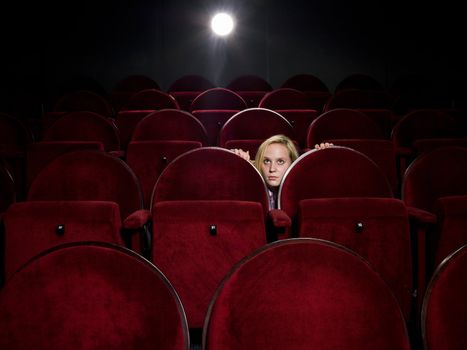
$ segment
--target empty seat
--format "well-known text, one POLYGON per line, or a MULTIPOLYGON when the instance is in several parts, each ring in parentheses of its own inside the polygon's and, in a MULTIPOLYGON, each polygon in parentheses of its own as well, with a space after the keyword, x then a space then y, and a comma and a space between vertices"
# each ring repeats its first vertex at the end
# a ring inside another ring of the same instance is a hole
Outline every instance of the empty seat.
POLYGON ((266 139, 274 135, 282 134, 290 138, 298 144, 293 127, 290 122, 278 113, 272 110, 263 108, 250 108, 239 112, 232 116, 223 126, 220 132, 219 139, 219 146, 227 149, 240 148, 249 152, 251 158, 254 158, 260 144, 266 139))
POLYGON ((120 140, 118 131, 113 121, 94 112, 82 111, 77 111, 68 113, 62 117, 49 127, 43 137, 42 141, 92 141, 102 143, 105 151, 110 152, 120 152, 120 140))
POLYGON ((184 311, 176 292, 170 283, 160 270, 143 258, 127 249, 108 244, 89 242, 63 245, 40 254, 26 264, 15 274, 9 280, 3 289, 0 298, 0 348, 5 349, 67 349, 71 348, 84 349, 150 349, 189 350, 188 331, 184 311))
POLYGON ((211 303, 204 330, 203 349, 334 349, 410 349, 406 327, 398 304, 390 290, 380 276, 364 259, 347 249, 327 241, 308 239, 291 239, 271 244, 260 249, 236 265, 221 283, 211 303))
POLYGON ((152 191, 159 176, 171 161, 181 154, 195 148, 207 146, 208 140, 206 131, 202 124, 193 116, 188 112, 180 110, 168 109, 159 111, 155 111, 143 119, 137 124, 131 141, 128 146, 126 156, 126 161, 135 173, 139 180, 141 185, 144 197, 145 207, 149 208, 152 191))
POLYGON ((191 104, 196 97, 202 92, 215 87, 213 83, 208 79, 202 76, 198 75, 184 75, 173 82, 168 88, 167 92, 175 98, 179 104, 181 109, 186 111, 190 111, 191 104))
POLYGON ((261 176, 251 163, 224 149, 215 147, 204 147, 184 153, 170 163, 160 176, 154 188, 151 205, 153 238, 152 243, 152 260, 171 281, 178 292, 186 311, 190 329, 201 329, 208 306, 216 288, 223 277, 234 264, 252 251, 266 243, 266 232, 265 225, 268 208, 268 201, 265 184, 261 176))
POLYGON ((154 80, 150 77, 142 74, 133 74, 125 77, 118 81, 112 89, 110 96, 110 100, 115 110, 115 111, 119 111, 122 105, 126 103, 129 98, 134 94, 140 91, 147 89, 153 89, 160 90, 159 84, 154 80))
POLYGON ((422 319, 422 333, 425 349, 436 350, 448 350, 463 349, 467 348, 467 336, 465 330, 467 326, 467 305, 465 302, 465 296, 467 292, 467 285, 465 277, 467 273, 467 247, 465 245, 453 253, 440 265, 432 278, 428 287, 423 306, 422 319))
POLYGON ((273 90, 273 89, 269 82, 265 79, 259 76, 255 75, 248 74, 239 76, 234 79, 227 84, 226 88, 230 89, 238 93, 246 102, 249 108, 258 107, 259 102, 264 95, 268 92, 273 90))
POLYGON ((148 110, 175 109, 179 109, 179 106, 177 102, 174 97, 163 91, 155 89, 144 89, 134 94, 130 97, 127 100, 120 108, 120 110, 148 110))
POLYGON ((307 130, 312 121, 318 117, 319 113, 303 91, 290 88, 279 88, 267 93, 259 102, 258 107, 262 108, 266 108, 274 110, 283 116, 291 123, 294 128, 298 143, 302 149, 306 148, 307 130))
POLYGON ((218 141, 219 133, 222 127, 229 118, 238 112, 247 108, 247 105, 244 99, 238 94, 230 89, 222 88, 212 88, 200 93, 193 101, 190 107, 191 112, 204 126, 208 134, 209 142, 209 146, 218 146, 218 141))

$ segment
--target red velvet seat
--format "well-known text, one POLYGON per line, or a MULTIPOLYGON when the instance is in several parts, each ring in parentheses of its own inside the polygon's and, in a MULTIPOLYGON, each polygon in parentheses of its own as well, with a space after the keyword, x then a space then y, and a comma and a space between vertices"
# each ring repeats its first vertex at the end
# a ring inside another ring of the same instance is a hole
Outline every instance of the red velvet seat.
POLYGON ((332 95, 328 88, 321 79, 314 75, 310 74, 297 74, 288 78, 281 86, 283 88, 290 88, 299 90, 305 93, 313 109, 317 110, 320 114, 322 112, 325 105, 328 100, 332 95))
POLYGON ((308 147, 311 148, 315 145, 326 141, 330 139, 384 139, 384 134, 380 127, 369 117, 362 112, 348 108, 341 108, 328 111, 322 114, 311 123, 308 129, 307 142, 308 147))
POLYGON ((184 153, 170 163, 160 176, 154 188, 151 209, 153 220, 152 260, 171 281, 178 292, 186 311, 190 329, 201 329, 208 305, 218 284, 231 267, 247 254, 266 243, 265 221, 268 210, 268 200, 263 179, 253 165, 229 151, 214 147, 204 147, 184 153))
POLYGON ((247 108, 247 103, 240 95, 230 89, 222 88, 211 88, 199 94, 193 101, 190 107, 191 112, 204 126, 208 134, 209 144, 211 146, 218 146, 218 141, 219 133, 222 127, 229 118, 238 112, 247 108))
POLYGON ((152 349, 189 350, 188 331, 184 311, 176 292, 168 280, 155 266, 131 251, 114 245, 90 242, 86 243, 63 245, 40 254, 23 266, 7 283, 0 296, 0 349, 35 349, 39 350, 72 349, 152 349))
POLYGON ((440 265, 432 278, 428 287, 423 306, 422 321, 422 333, 425 349, 434 350, 454 350, 467 348, 467 335, 465 331, 467 326, 467 304, 464 299, 467 293, 467 285, 465 277, 467 273, 467 248, 465 245, 449 256, 441 265, 440 265))
POLYGON ((246 102, 249 108, 258 107, 259 102, 265 94, 273 90, 273 89, 269 82, 265 79, 259 76, 255 75, 242 75, 235 78, 227 84, 226 88, 234 91, 240 95, 246 102))
POLYGON ((120 151, 120 139, 118 131, 113 121, 94 112, 82 111, 78 111, 68 113, 60 118, 48 128, 43 137, 42 141, 92 141, 102 143, 105 151, 110 152, 116 152, 120 151))
POLYGON ((208 142, 206 130, 200 122, 188 112, 180 110, 168 109, 159 111, 155 111, 140 121, 136 126, 132 139, 127 148, 126 161, 135 173, 138 178, 141 185, 144 197, 145 207, 149 208, 152 191, 156 182, 162 171, 166 168, 169 163, 179 155, 192 149, 207 146, 208 142))
POLYGON ((327 111, 338 108, 344 108, 359 109, 363 108, 376 109, 391 109, 392 105, 392 96, 384 90, 371 90, 357 89, 345 89, 336 91, 328 100, 323 111, 327 111))
POLYGON ((63 154, 52 161, 36 176, 29 189, 27 201, 101 201, 118 203, 121 221, 128 244, 131 237, 134 250, 143 253, 146 236, 145 231, 135 231, 143 234, 142 238, 138 235, 131 235, 136 232, 132 229, 140 229, 149 218, 149 214, 143 210, 143 196, 137 177, 129 166, 123 160, 103 152, 86 150, 82 150, 63 154), (142 247, 136 246, 136 243, 143 245, 142 247))
POLYGON ((305 93, 299 90, 288 88, 279 88, 267 93, 260 101, 258 107, 271 109, 277 112, 286 118, 291 123, 294 128, 298 143, 302 149, 306 148, 306 140, 308 128, 312 121, 317 118, 319 113, 310 101, 305 93))
POLYGON ((174 97, 163 91, 155 89, 145 89, 137 92, 127 99, 127 101, 121 106, 120 110, 152 110, 150 111, 165 109, 178 109, 180 108, 177 102, 174 97))
POLYGON ((173 82, 168 88, 167 92, 175 98, 179 104, 181 109, 186 111, 190 111, 191 104, 196 97, 202 92, 215 87, 213 83, 205 77, 198 75, 184 75, 173 82))
POLYGON ((203 348, 211 350, 222 349, 376 349, 410 349, 405 323, 397 301, 385 283, 370 265, 358 255, 343 247, 327 241, 311 239, 292 239, 274 243, 258 250, 235 266, 220 285, 211 303, 204 329, 203 348))
POLYGON ((260 144, 266 139, 274 135, 281 134, 289 137, 296 142, 297 147, 299 147, 293 127, 290 122, 278 113, 269 109, 261 108, 250 108, 239 112, 231 117, 224 125, 221 130, 219 136, 219 146, 227 149, 240 148, 249 151, 250 157, 254 158, 260 144))
POLYGON ((110 93, 110 100, 113 106, 115 111, 118 112, 131 96, 140 91, 147 89, 153 89, 160 90, 159 84, 155 80, 148 76, 141 74, 133 74, 125 77, 118 81, 112 89, 110 93))
POLYGON ((87 111, 94 112, 106 117, 112 117, 114 113, 110 102, 103 96, 95 92, 87 90, 76 90, 67 93, 54 102, 52 108, 52 112, 64 112, 87 111))

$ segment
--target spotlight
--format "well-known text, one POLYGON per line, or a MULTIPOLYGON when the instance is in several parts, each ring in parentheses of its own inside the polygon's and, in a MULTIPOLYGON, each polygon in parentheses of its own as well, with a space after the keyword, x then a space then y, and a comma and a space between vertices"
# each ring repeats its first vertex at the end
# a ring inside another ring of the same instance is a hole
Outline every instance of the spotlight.
POLYGON ((211 23, 211 27, 215 34, 219 35, 220 36, 225 36, 231 33, 232 29, 233 31, 234 23, 232 18, 229 14, 225 13, 218 13, 212 18, 211 23))

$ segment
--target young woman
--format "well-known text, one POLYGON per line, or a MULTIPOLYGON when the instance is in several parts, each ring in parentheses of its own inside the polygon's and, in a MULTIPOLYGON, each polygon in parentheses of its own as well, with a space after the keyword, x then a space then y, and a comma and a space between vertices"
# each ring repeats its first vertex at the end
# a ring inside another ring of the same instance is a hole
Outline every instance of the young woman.
MULTIPOLYGON (((299 153, 295 145, 291 139, 283 135, 275 135, 265 140, 259 147, 254 162, 255 167, 259 170, 265 181, 268 189, 269 203, 270 209, 277 209, 277 195, 281 181, 286 171, 290 166, 298 157, 299 153)), ((234 153, 247 160, 250 161, 250 157, 249 152, 246 152, 240 149, 232 149, 234 153)), ((333 144, 324 143, 319 145, 315 145, 315 149, 327 148, 333 144)))

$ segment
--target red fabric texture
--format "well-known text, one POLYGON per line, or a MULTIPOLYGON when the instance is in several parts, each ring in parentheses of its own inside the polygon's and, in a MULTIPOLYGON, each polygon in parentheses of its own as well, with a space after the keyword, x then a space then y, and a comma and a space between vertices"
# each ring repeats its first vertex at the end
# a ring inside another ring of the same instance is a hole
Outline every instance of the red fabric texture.
POLYGON ((90 244, 66 245, 46 253, 38 257, 13 276, 3 289, 0 299, 0 348, 5 349, 100 349, 150 349, 189 350, 188 331, 182 307, 173 288, 157 268, 137 255, 112 245, 90 244))
POLYGON ((29 187, 36 176, 47 164, 57 157, 68 152, 71 152, 79 150, 93 150, 104 151, 104 145, 98 141, 43 141, 31 144, 26 154, 27 170, 27 182, 29 187))
POLYGON ((439 198, 435 204, 435 212, 437 216, 438 222, 436 242, 435 261, 435 266, 439 265, 446 257, 467 243, 467 196, 451 196, 439 198))
POLYGON ((260 203, 241 201, 197 201, 168 201, 156 203, 153 209, 153 231, 152 260, 170 280, 179 294, 187 315, 188 323, 191 328, 202 328, 207 308, 216 288, 225 275, 235 263, 254 250, 266 244, 266 239, 263 210, 260 203))
POLYGON ((126 157, 126 162, 134 172, 138 178, 143 192, 145 208, 149 208, 152 193, 155 184, 160 175, 170 162, 180 155, 190 150, 202 147, 202 144, 198 141, 168 141, 132 141, 128 146, 126 157))
POLYGON ((15 271, 30 259, 45 250, 63 243, 91 240, 96 241, 103 241, 123 245, 122 238, 120 234, 121 224, 120 214, 118 204, 111 202, 85 201, 28 201, 15 203, 4 215, 5 235, 5 274, 7 278, 15 271), (62 233, 57 229, 61 224, 64 228, 62 233))
POLYGON ((464 246, 446 260, 439 268, 433 277, 427 290, 424 302, 422 316, 422 333, 426 349, 433 350, 454 350, 467 348, 467 337, 466 333, 467 325, 467 304, 464 299, 467 294, 467 281, 466 277, 467 267, 467 248, 464 246))
POLYGON ((142 209, 136 211, 126 218, 123 223, 123 229, 132 230, 136 230, 140 229, 145 225, 151 220, 152 216, 150 211, 146 209, 142 209))
POLYGON ((313 109, 305 93, 299 90, 290 88, 279 88, 271 91, 266 94, 259 103, 258 107, 272 109, 272 110, 285 109, 313 109))
POLYGON ((132 136, 132 141, 148 141, 163 140, 196 141, 200 142, 204 145, 207 145, 207 136, 206 131, 201 123, 188 112, 174 109, 163 109, 165 110, 155 111, 141 120, 136 126, 132 136))
POLYGON ((152 110, 128 110, 126 111, 120 111, 116 114, 115 121, 117 127, 119 131, 121 144, 121 148, 126 150, 129 142, 130 142, 133 133, 136 126, 142 119, 154 111, 152 110))
POLYGON ((10 205, 16 201, 16 195, 15 184, 12 176, 8 169, 0 161, 0 214, 6 211, 10 205))
POLYGON ((338 108, 326 112, 322 114, 311 123, 308 129, 307 142, 308 148, 313 148, 315 144, 318 144, 330 139, 384 139, 384 135, 378 124, 377 124, 369 117, 363 113, 354 109, 344 108, 338 108))
POLYGON ((177 102, 174 97, 163 91, 154 88, 150 88, 139 91, 133 94, 122 106, 119 110, 150 110, 173 109, 179 109, 179 106, 177 102))
POLYGON ((117 128, 110 119, 94 112, 84 111, 74 111, 66 114, 51 125, 46 131, 43 137, 43 141, 95 141, 102 142, 106 151, 120 150, 120 140, 117 128))
POLYGON ((78 200, 89 200, 112 201, 119 205, 122 220, 136 210, 143 208, 143 198, 139 183, 134 173, 125 162, 106 153, 95 151, 76 151, 67 153, 58 157, 50 163, 37 175, 28 192, 28 200, 38 200, 49 201, 61 200, 65 201, 78 200))
POLYGON ((306 199, 301 201, 299 206, 298 235, 302 237, 312 237, 332 241, 347 247, 360 255, 369 262, 388 284, 399 302, 405 317, 409 321, 412 298, 412 262, 409 223, 407 211, 402 201, 391 198, 330 198, 328 199, 306 199))
POLYGON ((76 90, 68 93, 59 98, 53 105, 53 111, 55 112, 64 111, 62 112, 85 111, 91 111, 106 117, 113 117, 113 111, 112 107, 110 103, 107 99, 95 92, 88 90, 76 90))
POLYGON ((278 113, 268 109, 260 108, 250 108, 239 112, 231 117, 223 126, 220 132, 219 139, 219 146, 223 148, 228 140, 257 139, 263 141, 271 136, 278 134, 283 134, 289 137, 293 140, 296 140, 295 132, 291 124, 282 116, 278 113))
POLYGON ((210 109, 203 109, 201 110, 196 110, 192 111, 193 116, 201 122, 205 128, 208 136, 208 144, 211 146, 217 146, 219 142, 219 137, 220 131, 225 123, 234 115, 240 111, 236 109, 232 110, 233 109, 210 109))
POLYGON ((304 154, 292 164, 285 175, 279 193, 279 209, 283 209, 294 221, 298 208, 299 202, 304 199, 321 198, 354 197, 380 197, 389 198, 393 196, 391 188, 385 175, 379 167, 364 154, 349 148, 337 146, 320 150, 312 150, 304 154))
POLYGON ((204 91, 195 98, 192 103, 190 107, 190 111, 201 110, 242 110, 248 107, 244 99, 237 93, 230 89, 226 88, 216 87, 204 91))
POLYGON ((419 157, 413 161, 405 173, 402 185, 402 198, 407 206, 411 206, 431 212, 433 212, 435 201, 439 198, 447 196, 467 195, 467 148, 461 147, 449 146, 436 149, 419 157))
POLYGON ((222 148, 212 147, 205 147, 186 152, 170 163, 161 175, 154 189, 152 200, 152 205, 160 201, 179 200, 232 200, 258 202, 262 204, 264 212, 264 217, 266 217, 269 205, 265 184, 260 174, 252 164, 231 152, 222 148))
POLYGON ((353 253, 329 242, 309 239, 291 239, 274 243, 258 251, 237 265, 226 278, 218 289, 209 310, 204 332, 204 349, 223 349, 376 349, 381 350, 410 349, 404 320, 396 300, 387 286, 375 271, 363 260, 353 253))

